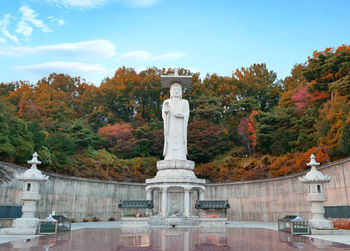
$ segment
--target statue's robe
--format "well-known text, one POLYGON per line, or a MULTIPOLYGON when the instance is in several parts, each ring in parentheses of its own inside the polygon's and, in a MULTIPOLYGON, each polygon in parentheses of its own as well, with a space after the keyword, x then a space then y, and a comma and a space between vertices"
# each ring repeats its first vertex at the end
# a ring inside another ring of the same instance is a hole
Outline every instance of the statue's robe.
POLYGON ((186 160, 187 150, 187 129, 189 114, 189 104, 187 100, 176 98, 172 98, 164 101, 162 110, 162 114, 164 125, 164 146, 163 155, 165 156, 164 160, 170 160, 175 159, 182 160, 186 160), (168 103, 169 107, 169 112, 167 113, 164 111, 165 103, 168 103), (174 114, 179 114, 182 116, 177 116, 174 114))

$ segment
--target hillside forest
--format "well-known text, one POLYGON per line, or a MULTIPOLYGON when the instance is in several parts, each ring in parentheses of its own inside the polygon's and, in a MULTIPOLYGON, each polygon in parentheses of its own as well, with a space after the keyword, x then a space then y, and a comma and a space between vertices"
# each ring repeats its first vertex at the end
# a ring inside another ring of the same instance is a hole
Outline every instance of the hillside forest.
MULTIPOLYGON (((318 162, 325 163, 350 156, 350 45, 343 45, 336 48, 327 48, 323 51, 314 51, 303 64, 296 64, 285 79, 279 81, 275 72, 262 63, 234 70, 232 76, 207 75, 203 79, 186 69, 179 69, 179 75, 192 75, 193 83, 191 88, 185 90, 183 97, 189 101, 191 112, 188 130, 188 159, 196 162, 195 172, 198 177, 206 179, 210 182, 224 182, 263 179, 288 175, 306 170, 311 152, 315 155, 318 162)), ((106 78, 99 84, 88 83, 82 78, 57 73, 53 73, 34 84, 27 81, 0 83, 0 160, 25 166, 34 151, 38 152, 41 162, 40 169, 46 172, 105 180, 142 182, 156 174, 156 162, 162 158, 163 138, 161 111, 162 102, 169 96, 169 90, 160 88, 160 74, 173 74, 174 69, 151 68, 137 73, 133 68, 120 67, 111 78, 106 78)))

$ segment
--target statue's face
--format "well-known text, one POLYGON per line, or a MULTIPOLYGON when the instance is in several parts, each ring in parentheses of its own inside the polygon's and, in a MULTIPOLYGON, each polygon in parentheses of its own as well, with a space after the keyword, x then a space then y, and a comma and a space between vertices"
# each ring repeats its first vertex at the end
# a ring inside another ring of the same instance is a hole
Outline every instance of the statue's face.
POLYGON ((181 84, 177 83, 173 83, 170 88, 170 95, 171 99, 173 97, 181 98, 182 96, 182 88, 181 84))

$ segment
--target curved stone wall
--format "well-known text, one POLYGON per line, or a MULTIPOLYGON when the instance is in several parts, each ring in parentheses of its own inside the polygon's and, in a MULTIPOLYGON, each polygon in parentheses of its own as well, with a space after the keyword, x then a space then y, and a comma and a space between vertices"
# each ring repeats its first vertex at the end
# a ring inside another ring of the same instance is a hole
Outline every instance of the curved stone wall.
MULTIPOLYGON (((114 182, 93 180, 52 174, 47 174, 50 176, 48 182, 42 184, 40 191, 41 197, 38 207, 38 217, 42 218, 47 217, 50 212, 54 210, 58 214, 62 214, 79 222, 86 218, 90 220, 95 217, 101 220, 107 220, 111 217, 119 219, 121 215, 117 205, 121 199, 146 199, 145 184, 120 182, 114 182)), ((231 206, 228 215, 229 220, 274 221, 287 214, 297 214, 302 217, 309 217, 309 206, 306 199, 307 195, 307 186, 299 182, 297 178, 305 174, 299 174, 280 178, 257 181, 211 184, 206 184, 206 199, 228 199, 231 206)), ((331 176, 331 182, 325 186, 325 192, 328 198, 326 205, 350 205, 350 158, 321 166, 320 170, 325 174, 331 176)), ((11 181, 0 185, 0 205, 20 205, 19 196, 23 185, 13 178, 11 181)), ((13 177, 17 173, 22 173, 26 168, 6 163, 0 161, 0 168, 6 171, 13 177)))
MULTIPOLYGON (((299 182, 297 178, 306 174, 305 173, 288 176, 279 178, 255 181, 215 184, 206 184, 206 199, 228 199, 232 208, 228 212, 228 218, 231 220, 256 221, 274 221, 288 214, 293 215, 298 215, 304 218, 310 218, 310 206, 307 201, 307 185, 299 182)), ((350 205, 350 157, 339 161, 324 165, 318 168, 323 174, 331 176, 331 181, 324 188, 328 201, 323 205, 327 206, 350 205)))
MULTIPOLYGON (((41 198, 38 204, 38 217, 43 218, 47 217, 51 211, 56 211, 56 214, 61 214, 77 221, 83 221, 85 218, 90 220, 95 217, 101 220, 107 220, 112 217, 116 219, 120 218, 120 211, 118 208, 119 201, 122 199, 142 199, 146 198, 145 184, 118 182, 101 181, 74 177, 45 173, 49 176, 49 180, 45 183, 41 184, 40 190, 41 198)), ((11 182, 0 184, 0 205, 20 205, 20 194, 22 187, 22 183, 12 178, 11 182)), ((26 168, 2 162, 0 162, 0 168, 12 173, 13 178, 16 173, 20 173, 25 172, 26 168)))

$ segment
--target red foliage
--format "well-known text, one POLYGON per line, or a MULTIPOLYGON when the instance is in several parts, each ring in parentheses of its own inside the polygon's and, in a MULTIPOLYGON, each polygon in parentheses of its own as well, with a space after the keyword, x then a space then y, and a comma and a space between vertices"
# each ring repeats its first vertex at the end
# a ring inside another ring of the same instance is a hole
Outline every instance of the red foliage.
POLYGON ((251 141, 252 146, 254 146, 254 148, 257 144, 256 137, 256 133, 255 124, 254 115, 258 114, 259 112, 260 111, 253 110, 250 115, 248 125, 248 130, 250 134, 249 137, 251 141))
POLYGON ((210 161, 216 154, 225 152, 229 147, 228 139, 224 132, 223 128, 222 128, 207 121, 202 120, 200 121, 195 121, 190 123, 188 127, 188 148, 189 158, 199 163, 204 163, 210 161))
POLYGON ((238 134, 242 137, 242 141, 247 141, 249 138, 249 133, 248 129, 249 117, 245 117, 247 118, 242 118, 239 125, 237 130, 238 134))
POLYGON ((117 153, 120 152, 125 152, 131 150, 136 143, 136 138, 133 133, 133 129, 130 123, 119 124, 117 123, 113 125, 109 124, 103 127, 98 130, 98 134, 101 135, 105 136, 107 143, 106 147, 111 149, 112 151, 117 153))
POLYGON ((291 98, 295 105, 297 109, 297 110, 301 110, 305 109, 307 105, 306 103, 307 99, 310 95, 307 91, 307 87, 306 86, 302 86, 293 94, 291 98))

